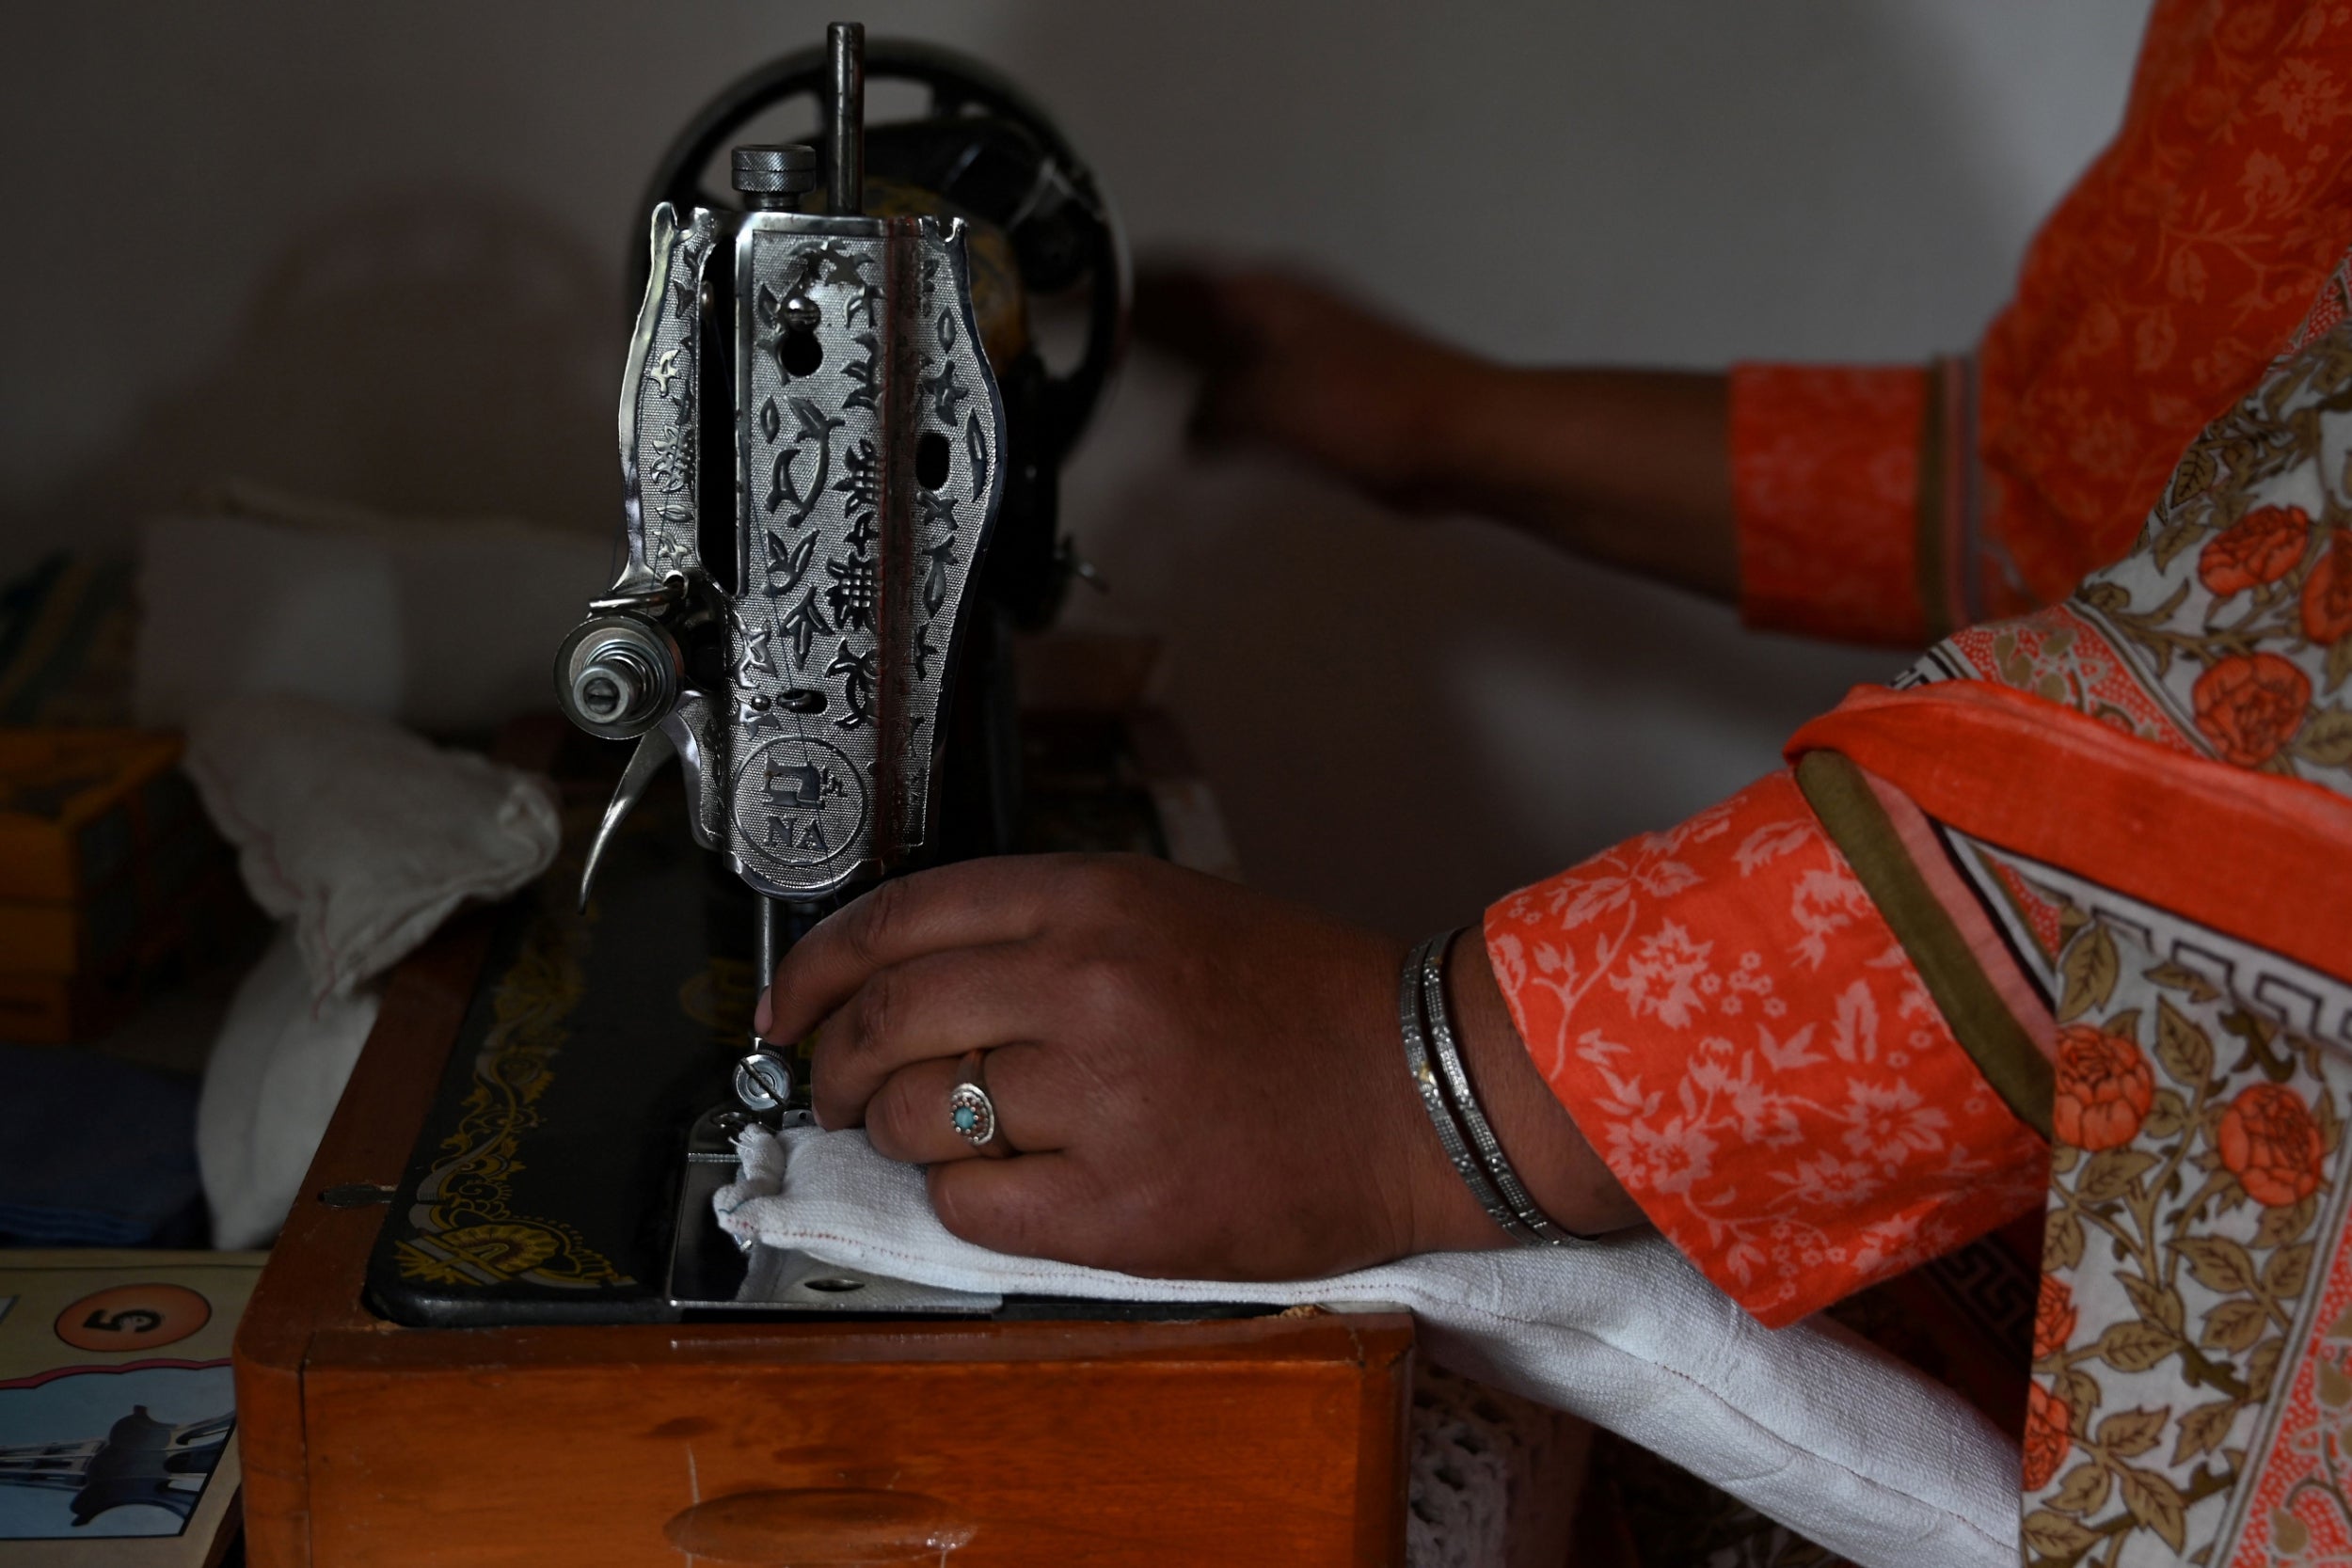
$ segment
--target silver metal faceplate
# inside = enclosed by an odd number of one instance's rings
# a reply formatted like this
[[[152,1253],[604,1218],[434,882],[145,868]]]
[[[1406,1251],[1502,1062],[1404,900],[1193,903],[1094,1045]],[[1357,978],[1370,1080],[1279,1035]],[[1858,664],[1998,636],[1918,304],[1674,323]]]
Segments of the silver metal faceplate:
[[[700,293],[705,263],[723,229],[720,216],[697,208],[681,230],[673,208],[665,201],[652,213],[649,282],[631,341],[619,408],[619,443],[624,473],[625,535],[629,558],[609,594],[655,589],[671,574],[700,577],[696,482],[697,421],[696,392]]]
[[[807,900],[895,866],[926,840],[934,806],[941,703],[964,610],[965,588],[984,548],[1002,492],[1003,404],[975,331],[961,220],[842,217],[756,211],[742,217],[736,248],[739,582],[729,619],[727,848],[739,874],[768,895]]]

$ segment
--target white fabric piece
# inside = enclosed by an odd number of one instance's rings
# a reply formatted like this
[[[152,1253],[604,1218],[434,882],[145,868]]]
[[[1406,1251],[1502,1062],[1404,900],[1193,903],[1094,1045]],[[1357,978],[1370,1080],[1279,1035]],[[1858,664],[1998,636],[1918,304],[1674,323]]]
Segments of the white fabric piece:
[[[241,874],[253,897],[273,916],[289,919],[316,999],[342,997],[408,955],[467,897],[499,898],[535,879],[553,859],[561,832],[549,785],[474,753],[438,749],[383,720],[296,696],[237,699],[210,708],[190,727],[184,762],[214,824],[238,850]]]
[[[435,732],[491,730],[509,718],[550,705],[553,651],[611,575],[611,542],[500,519],[389,519],[280,501],[278,517],[176,516],[149,520],[139,531],[137,588],[143,612],[135,650],[135,710],[141,724],[178,728],[222,698],[279,691],[310,695]]]
[[[1499,1401],[1486,1386],[1417,1357],[1411,1403],[1406,1513],[1406,1568],[1507,1568],[1512,1560],[1515,1495],[1536,1481],[1540,1468],[1549,1464],[1549,1480],[1560,1474],[1554,1452],[1561,1418],[1526,1401]],[[1581,1457],[1570,1474],[1580,1493],[1586,1461]],[[1559,1517],[1572,1517],[1573,1498],[1563,1498]]]
[[[215,1246],[235,1250],[266,1245],[281,1227],[378,1010],[378,997],[367,991],[318,1000],[290,928],[281,928],[261,960],[240,984],[206,1067],[197,1114],[196,1147],[200,1178],[211,1213]]]
[[[1764,1330],[1655,1234],[1607,1240],[1583,1248],[1429,1255],[1325,1280],[1273,1284],[1156,1280],[990,1252],[950,1235],[931,1212],[919,1170],[877,1155],[860,1132],[746,1133],[740,1180],[716,1195],[721,1225],[732,1234],[809,1253],[826,1261],[945,1288],[1120,1300],[1315,1303],[1338,1308],[1392,1303],[1414,1311],[1432,1357],[1462,1373],[1581,1416],[1642,1444],[1831,1550],[1871,1568],[2012,1568],[2018,1557],[2018,1450],[1964,1401],[1831,1324]]]

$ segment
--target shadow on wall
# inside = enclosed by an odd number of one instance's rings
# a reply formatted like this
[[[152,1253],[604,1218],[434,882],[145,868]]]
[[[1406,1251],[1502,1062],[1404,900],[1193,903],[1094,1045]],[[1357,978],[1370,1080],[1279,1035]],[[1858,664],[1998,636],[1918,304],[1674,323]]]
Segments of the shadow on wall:
[[[37,519],[8,519],[0,528],[55,531],[54,518],[137,516],[183,507],[225,479],[243,479],[303,497],[398,514],[518,516],[604,534],[614,527],[619,491],[613,428],[614,381],[628,325],[617,307],[620,257],[591,253],[576,236],[504,197],[444,188],[378,195],[302,232],[262,277],[228,354],[143,408],[129,439],[76,475]]]
[[[1172,454],[1121,476],[1086,546],[1115,588],[1111,598],[1075,610],[1161,632],[1168,646],[1166,696],[1215,781],[1249,881],[1404,935],[1474,918],[1486,902],[1637,831],[1666,826],[1778,765],[1778,744],[1804,717],[1833,705],[1852,683],[1886,678],[1910,657],[1898,651],[1842,649],[1743,632],[1724,608],[1567,560],[1540,543],[1488,524],[1402,521],[1303,476],[1248,462],[1205,474]],[[1173,423],[1173,388],[1162,385],[1152,399]]]
[[[1507,358],[1627,358],[1704,365],[1779,354],[1923,356],[1971,341],[2007,293],[2022,240],[2010,170],[1990,151],[1982,87],[1919,5],[1852,0],[1629,8],[1594,0],[1490,0],[1439,13],[1416,0],[1271,7],[1237,0],[1136,8],[1022,0],[1007,7],[997,64],[1038,88],[1103,173],[1140,243],[1213,244],[1307,258],[1348,278],[1412,319]]]
[[[1854,0],[1625,8],[1588,0],[1499,0],[1440,18],[1417,0],[1289,7],[1216,0],[1156,8],[1007,0],[987,21],[990,60],[1041,94],[1097,166],[1139,239],[1295,256],[1437,330],[1515,358],[1705,363],[1793,352],[1924,354],[1972,339],[2014,261],[1967,145],[1964,87],[1891,8]],[[1779,739],[1854,681],[1883,676],[1902,658],[1745,636],[1721,610],[1597,572],[1483,524],[1403,524],[1311,480],[1260,464],[1200,464],[1177,449],[1182,387],[1141,359],[1068,478],[1067,517],[1118,592],[1076,612],[1163,632],[1171,647],[1169,703],[1217,784],[1252,881],[1405,933],[1473,914],[1484,900],[1641,828],[1666,824],[1776,765]],[[390,511],[512,514],[607,534],[617,518],[612,405],[625,338],[617,240],[560,225],[511,193],[436,188],[371,197],[304,233],[268,276],[228,354],[143,411],[134,435],[17,526],[54,535],[57,518],[137,515],[227,475]],[[627,77],[615,23],[570,37],[564,115],[599,69]],[[777,53],[815,36],[814,11],[777,30]],[[704,84],[711,92],[759,57],[749,53]]]
[[[1919,266],[1929,277],[2004,276],[2008,261],[1934,248],[1975,229],[1971,175],[1927,84],[1867,7],[1712,8],[1684,34],[1663,18],[1637,32],[1594,5],[1490,7],[1474,40],[1441,39],[1425,53],[1426,76],[1343,119],[1301,119],[1287,83],[1302,69],[1349,73],[1359,55],[1397,56],[1383,32],[1429,24],[1419,8],[1375,3],[1352,33],[1237,0],[1208,0],[1175,13],[1039,8],[1007,66],[1081,87],[1062,108],[1085,147],[1089,120],[1160,121],[1184,134],[1120,143],[1135,168],[1140,233],[1182,233],[1173,214],[1227,212],[1203,228],[1262,236],[1424,325],[1526,358],[1608,357],[1613,341],[1681,342],[1688,360],[1713,364],[1772,348],[1772,289],[1819,289],[1801,264],[1820,239],[1758,224],[1754,182],[1786,186],[1788,226],[1833,194],[1884,190],[1886,231],[1856,266]],[[1485,902],[1632,832],[1673,822],[1777,766],[1780,740],[1855,683],[1891,675],[1910,656],[1745,634],[1724,609],[1567,560],[1528,538],[1478,523],[1406,523],[1311,479],[1260,463],[1200,464],[1173,444],[1186,388],[1146,358],[1069,485],[1085,546],[1118,592],[1077,611],[1162,631],[1169,643],[1168,698],[1218,785],[1250,880],[1404,934],[1474,916]],[[1546,199],[1546,168],[1561,166],[1613,253],[1653,260],[1645,275],[1596,275],[1589,259],[1544,253],[1510,216]],[[1410,129],[1465,116],[1487,130],[1490,153],[1452,169],[1433,164]],[[1318,188],[1306,164],[1328,159],[1328,205],[1303,212],[1267,207],[1267,193]],[[1706,209],[1710,198],[1739,206],[1740,246]],[[1824,110],[1819,93],[1854,83],[1872,100]],[[1793,157],[1763,168],[1740,148],[1744,121],[1756,144]],[[1088,57],[1152,61],[1149,71],[1069,69]],[[1686,289],[1688,330],[1658,319]],[[1558,245],[1564,228],[1552,214],[1524,226]],[[1433,138],[1458,158],[1464,137],[1455,123]],[[1562,298],[1561,277],[1583,278],[1584,298]],[[1366,182],[1366,160],[1394,178]],[[1890,336],[1866,322],[1857,341]]]

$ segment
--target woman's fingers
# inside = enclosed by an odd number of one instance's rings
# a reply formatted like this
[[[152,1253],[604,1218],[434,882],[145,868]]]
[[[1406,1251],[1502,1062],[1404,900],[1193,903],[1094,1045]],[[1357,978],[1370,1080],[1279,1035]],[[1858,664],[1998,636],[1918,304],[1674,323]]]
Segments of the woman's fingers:
[[[818,1120],[833,1128],[864,1122],[879,1151],[927,1165],[933,1202],[950,1232],[996,1249],[1153,1275],[1295,1278],[1360,1266],[1409,1250],[1433,1187],[1460,1188],[1395,1053],[1397,944],[1190,871],[1134,856],[1075,856],[963,864],[907,879],[818,927],[782,965],[770,1026],[775,1036],[817,1025],[814,1090]],[[982,1158],[954,1128],[950,1098],[974,1050],[1010,1158]]]
[[[764,1039],[796,1040],[850,998],[877,972],[924,955],[957,948],[1018,941],[1039,931],[1065,873],[1059,857],[986,857],[889,879],[824,920],[788,951],[772,977],[754,1023]]]
[[[1069,1153],[1046,1152],[1002,1160],[969,1160],[932,1165],[927,1179],[934,1210],[948,1231],[977,1244],[1015,1256],[1050,1258],[1096,1266],[1115,1266],[1103,1260],[1117,1254],[1120,1206],[1104,1204],[1083,1168]]]
[[[864,1119],[867,1136],[878,1152],[905,1163],[929,1164],[981,1156],[984,1151],[955,1128],[950,1096],[967,1078],[967,1055],[920,1061],[894,1071],[868,1101]],[[984,1052],[974,1074],[995,1111],[997,1146],[1007,1153],[1031,1154],[1061,1148],[1059,1135],[1050,1130],[1062,1120],[1044,1046],[1017,1044]]]
[[[814,1107],[819,1124],[830,1129],[854,1125],[867,1117],[869,1101],[889,1078],[917,1062],[956,1059],[968,1051],[1040,1037],[1062,990],[1059,967],[1036,944],[1017,942],[961,948],[914,957],[874,973],[817,1029],[813,1068]]]

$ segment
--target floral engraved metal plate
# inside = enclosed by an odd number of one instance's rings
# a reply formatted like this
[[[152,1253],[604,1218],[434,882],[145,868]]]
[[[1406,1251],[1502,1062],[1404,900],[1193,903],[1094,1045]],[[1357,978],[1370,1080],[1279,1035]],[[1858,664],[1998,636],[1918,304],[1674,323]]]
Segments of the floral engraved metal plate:
[[[670,204],[658,205],[651,219],[651,279],[631,346],[620,409],[626,538],[629,558],[611,593],[653,589],[671,574],[700,574],[695,465],[699,294],[705,262],[721,230],[719,215],[696,208],[682,230]]]
[[[892,867],[924,843],[932,812],[942,705],[968,586],[985,546],[1001,491],[1002,403],[973,327],[962,224],[954,220],[825,216],[760,211],[744,215],[735,246],[739,588],[728,610],[729,857],[748,883],[772,896],[810,899]]]

